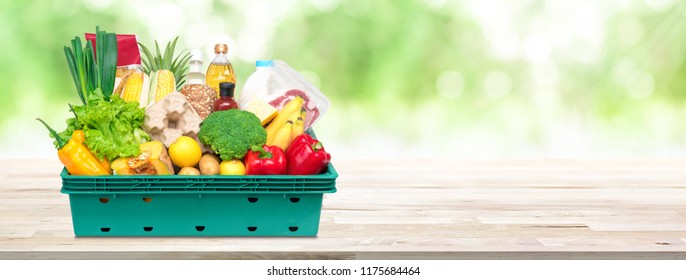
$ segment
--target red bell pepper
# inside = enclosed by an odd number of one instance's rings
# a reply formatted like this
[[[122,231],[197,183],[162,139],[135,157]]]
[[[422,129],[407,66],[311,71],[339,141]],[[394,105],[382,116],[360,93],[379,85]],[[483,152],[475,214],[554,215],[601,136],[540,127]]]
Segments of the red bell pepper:
[[[287,148],[286,155],[288,162],[288,175],[310,175],[317,174],[323,171],[331,160],[331,155],[325,151],[322,143],[307,134],[301,134],[293,140],[289,147]]]
[[[264,145],[263,147],[257,146],[253,146],[251,150],[247,154],[245,158],[246,175],[284,175],[287,171],[286,160],[284,151],[279,146],[270,146]]]

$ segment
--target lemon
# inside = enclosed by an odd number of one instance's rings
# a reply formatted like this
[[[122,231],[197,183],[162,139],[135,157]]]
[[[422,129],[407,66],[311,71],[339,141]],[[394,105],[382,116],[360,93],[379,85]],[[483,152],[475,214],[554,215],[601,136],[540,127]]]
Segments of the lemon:
[[[171,159],[174,164],[179,167],[194,167],[200,160],[202,156],[202,151],[199,145],[193,138],[186,136],[181,136],[169,146],[168,152]]]
[[[236,159],[232,159],[234,160],[222,161],[220,164],[220,174],[223,175],[245,175],[245,167],[242,161]]]

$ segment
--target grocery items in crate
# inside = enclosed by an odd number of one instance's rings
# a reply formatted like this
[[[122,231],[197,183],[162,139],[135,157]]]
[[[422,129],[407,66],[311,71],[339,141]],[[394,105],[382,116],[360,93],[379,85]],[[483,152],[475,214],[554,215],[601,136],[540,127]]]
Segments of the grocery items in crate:
[[[174,170],[170,158],[164,145],[159,141],[150,141],[139,145],[139,149],[140,153],[136,156],[130,157],[121,157],[112,162],[112,168],[116,173],[118,175],[174,175]]]
[[[143,69],[150,79],[150,86],[148,91],[147,102],[142,106],[147,107],[159,101],[169,94],[178,90],[184,85],[186,74],[189,68],[188,63],[191,57],[189,52],[185,50],[176,55],[174,53],[178,37],[176,37],[172,42],[168,42],[162,53],[156,40],[154,54],[144,44],[139,43],[140,47],[144,54],[143,61]]]
[[[214,89],[219,95],[220,91],[219,86],[221,82],[230,82],[236,84],[236,78],[234,70],[230,61],[227,56],[228,50],[228,46],[225,44],[216,44],[214,48],[215,56],[208,68],[206,74],[206,84]]]
[[[255,145],[261,146],[266,143],[267,134],[259,119],[255,114],[245,111],[234,109],[223,111],[216,111],[212,113],[202,122],[198,136],[201,142],[208,146],[220,156],[221,160],[242,159],[251,147]]]
[[[137,43],[134,35],[117,35],[96,29],[95,35],[87,34],[89,41],[83,46],[79,37],[73,39],[70,46],[65,47],[65,54],[82,105],[68,105],[75,117],[67,119],[67,128],[59,134],[48,127],[58,149],[58,154],[71,175],[106,175],[115,172],[120,175],[152,175],[173,174],[176,169],[181,175],[273,175],[289,173],[291,160],[288,155],[293,142],[305,133],[309,119],[311,125],[327,108],[328,100],[304,80],[282,61],[257,61],[258,70],[248,80],[254,87],[266,75],[261,86],[267,93],[241,95],[248,102],[241,106],[234,100],[235,76],[226,56],[226,45],[216,45],[217,56],[203,79],[202,70],[202,55],[195,50],[192,55],[184,50],[177,56],[174,51],[179,37],[168,43],[162,52],[156,41],[154,52],[138,42],[139,51],[130,48]],[[307,161],[311,157],[298,157],[293,164],[304,164],[300,171],[291,171],[302,175],[322,173],[322,169]],[[65,153],[78,147],[82,159],[92,155],[94,160],[81,160],[86,166],[76,165]],[[220,84],[222,98],[216,101],[216,91],[204,83],[211,80]],[[311,144],[311,154],[325,153],[319,142]],[[211,67],[228,66],[229,72],[214,72]],[[222,82],[217,79],[221,76],[234,82]],[[143,52],[142,66],[135,64],[141,61],[140,51]],[[187,70],[189,82],[185,82]]]
[[[232,109],[237,109],[237,104],[234,98],[234,94],[235,84],[231,82],[221,82],[219,86],[220,86],[220,97],[215,101],[214,106],[214,111],[220,111]]]
[[[38,119],[49,131],[58,142],[57,153],[58,157],[70,174],[75,175],[109,175],[111,171],[109,162],[106,159],[102,160],[98,160],[84,144],[85,138],[84,134],[82,130],[77,130],[73,132],[71,139],[67,142],[58,135],[57,132],[47,125],[42,119],[38,118]]]
[[[245,159],[245,175],[285,175],[287,171],[287,163],[285,153],[281,147],[264,145],[262,147],[258,146],[253,146],[246,156]]]
[[[240,109],[244,109],[254,98],[258,97],[267,102],[278,109],[280,109],[289,101],[299,95],[304,101],[304,108],[307,112],[307,117],[304,121],[305,129],[309,129],[328,109],[329,105],[329,101],[327,97],[303,78],[298,72],[283,61],[279,60],[269,61],[256,61],[256,71],[248,77],[247,81],[243,87],[238,101]]]
[[[321,142],[306,134],[302,134],[294,139],[293,141],[286,151],[286,157],[288,160],[288,175],[302,175],[317,174],[323,171],[329,163],[331,159],[331,155],[326,152]]]
[[[145,119],[143,127],[154,139],[160,141],[167,147],[168,147],[181,136],[188,136],[192,138],[197,139],[202,119],[184,96],[177,92],[173,92],[151,106],[145,112]]]

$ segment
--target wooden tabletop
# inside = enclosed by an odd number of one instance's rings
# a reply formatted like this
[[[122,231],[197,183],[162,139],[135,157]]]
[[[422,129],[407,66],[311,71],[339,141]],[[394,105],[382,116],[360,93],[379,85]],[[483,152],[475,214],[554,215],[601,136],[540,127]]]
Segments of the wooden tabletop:
[[[325,195],[318,237],[279,238],[233,237],[172,238],[74,237],[68,196],[60,193],[59,162],[47,160],[0,160],[0,259],[338,259],[497,259],[540,258],[573,259],[631,258],[686,259],[686,160],[465,160],[445,161],[420,159],[333,161],[339,173],[337,193]]]

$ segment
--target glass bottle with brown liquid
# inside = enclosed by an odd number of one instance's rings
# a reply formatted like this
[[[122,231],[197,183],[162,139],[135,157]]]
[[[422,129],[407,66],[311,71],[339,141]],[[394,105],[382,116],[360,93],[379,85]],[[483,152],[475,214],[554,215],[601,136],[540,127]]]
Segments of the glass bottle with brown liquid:
[[[225,44],[215,44],[214,50],[216,55],[215,57],[209,66],[207,72],[205,76],[207,85],[215,89],[219,97],[220,90],[219,85],[222,82],[227,82],[236,83],[236,79],[234,71],[230,61],[229,60],[227,54],[228,50],[228,46]]]

